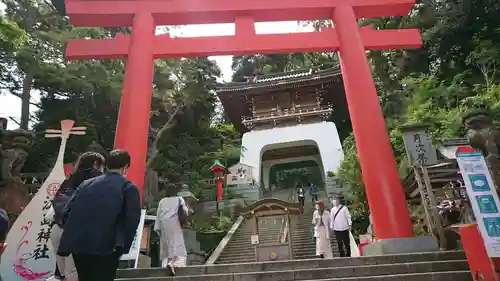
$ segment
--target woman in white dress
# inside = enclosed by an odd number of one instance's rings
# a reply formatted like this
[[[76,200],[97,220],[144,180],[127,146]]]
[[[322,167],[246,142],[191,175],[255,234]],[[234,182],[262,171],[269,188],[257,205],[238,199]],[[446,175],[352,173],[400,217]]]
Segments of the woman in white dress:
[[[186,257],[187,253],[184,241],[183,230],[180,223],[178,213],[179,207],[181,206],[185,213],[188,214],[188,209],[183,198],[177,196],[177,189],[173,187],[169,187],[167,190],[167,197],[161,199],[158,206],[156,219],[154,229],[160,237],[160,258],[162,261],[162,266],[167,267],[171,275],[175,275],[175,269],[174,267],[179,258]]]
[[[316,242],[316,255],[321,258],[333,258],[333,255],[330,242],[330,228],[329,230],[330,222],[330,215],[329,211],[325,209],[324,202],[322,201],[316,201],[316,209],[313,214],[312,224],[314,225],[315,234]]]

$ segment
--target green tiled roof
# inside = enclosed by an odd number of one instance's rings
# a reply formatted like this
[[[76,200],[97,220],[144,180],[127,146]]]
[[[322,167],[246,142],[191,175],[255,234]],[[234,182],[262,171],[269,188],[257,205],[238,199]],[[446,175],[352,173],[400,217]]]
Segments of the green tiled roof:
[[[294,83],[298,83],[330,77],[337,76],[341,74],[339,65],[326,69],[313,68],[281,73],[268,74],[264,75],[257,75],[252,78],[251,77],[245,82],[233,82],[220,84],[216,87],[218,92],[226,92],[246,90],[252,88],[271,87]]]

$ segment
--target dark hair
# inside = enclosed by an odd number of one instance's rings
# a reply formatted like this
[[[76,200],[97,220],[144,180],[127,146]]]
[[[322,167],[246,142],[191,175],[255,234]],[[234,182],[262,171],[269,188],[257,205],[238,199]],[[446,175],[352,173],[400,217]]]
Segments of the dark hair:
[[[168,197],[173,197],[177,196],[179,189],[176,185],[172,184],[167,184],[165,188],[164,187],[165,196]]]
[[[63,181],[57,193],[56,192],[56,197],[61,194],[67,194],[71,190],[75,189],[85,180],[99,176],[101,172],[95,169],[94,165],[102,166],[105,161],[104,157],[100,154],[96,152],[86,152],[81,154],[77,161],[75,165],[76,171],[71,174],[67,180]]]
[[[9,224],[9,219],[6,211],[2,209],[0,209],[0,241],[3,242],[6,238],[8,232]]]
[[[112,151],[111,151],[107,159],[106,160],[106,167],[111,170],[120,169],[130,165],[131,158],[128,152],[124,150],[114,150]]]
[[[95,168],[94,167],[95,164],[101,166],[104,164],[105,160],[103,156],[99,153],[91,151],[81,154],[77,161],[75,165],[77,170],[78,171]]]

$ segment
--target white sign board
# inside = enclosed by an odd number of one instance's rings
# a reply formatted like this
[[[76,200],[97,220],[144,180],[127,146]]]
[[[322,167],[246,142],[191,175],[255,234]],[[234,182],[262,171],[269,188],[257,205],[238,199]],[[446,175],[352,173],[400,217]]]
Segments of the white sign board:
[[[251,235],[251,244],[254,245],[259,244],[259,235]]]
[[[75,130],[84,130],[84,127],[73,127],[74,121],[68,120],[61,121],[61,130],[47,130],[52,132],[45,137],[56,137],[61,138],[61,141],[56,162],[51,172],[41,187],[13,224],[6,238],[7,247],[1,258],[0,268],[3,280],[8,281],[42,281],[54,274],[56,266],[55,253],[50,240],[51,222],[44,216],[51,207],[51,202],[60,185],[65,179],[65,175],[63,163],[64,153],[69,135]],[[79,132],[80,136],[85,132]]]
[[[436,149],[432,146],[432,140],[429,135],[427,129],[423,128],[418,128],[420,129],[410,130],[403,132],[403,138],[405,147],[409,160],[410,164],[415,165],[421,165],[425,166],[437,164],[437,153]]]
[[[466,188],[467,193],[471,203],[476,219],[480,231],[489,257],[500,257],[500,202],[494,184],[483,156],[480,152],[462,152],[460,150],[457,154],[457,160]]]
[[[231,172],[227,175],[227,179],[226,181],[228,185],[249,184],[253,182],[252,169],[252,168],[253,167],[239,163],[234,165],[227,169]]]
[[[146,214],[146,210],[141,210],[141,215],[140,219],[132,245],[128,253],[121,256],[120,260],[135,260],[134,268],[137,268],[139,256],[140,254],[141,240],[142,238],[145,221]]]

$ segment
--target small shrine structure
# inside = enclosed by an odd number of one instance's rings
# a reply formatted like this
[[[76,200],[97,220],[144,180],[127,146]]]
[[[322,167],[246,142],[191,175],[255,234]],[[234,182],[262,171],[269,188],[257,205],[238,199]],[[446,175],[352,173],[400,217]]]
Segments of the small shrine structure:
[[[290,215],[298,215],[303,213],[303,207],[297,203],[292,203],[273,198],[267,198],[258,201],[242,210],[241,216],[247,219],[253,219],[253,234],[250,241],[255,250],[255,260],[259,262],[262,261],[287,260],[293,259],[292,244],[290,232]],[[269,220],[275,221],[279,220],[280,229],[277,231],[270,231],[268,226],[265,231],[261,231],[260,226],[264,223],[268,223]],[[277,234],[277,237],[273,235],[271,234]]]

